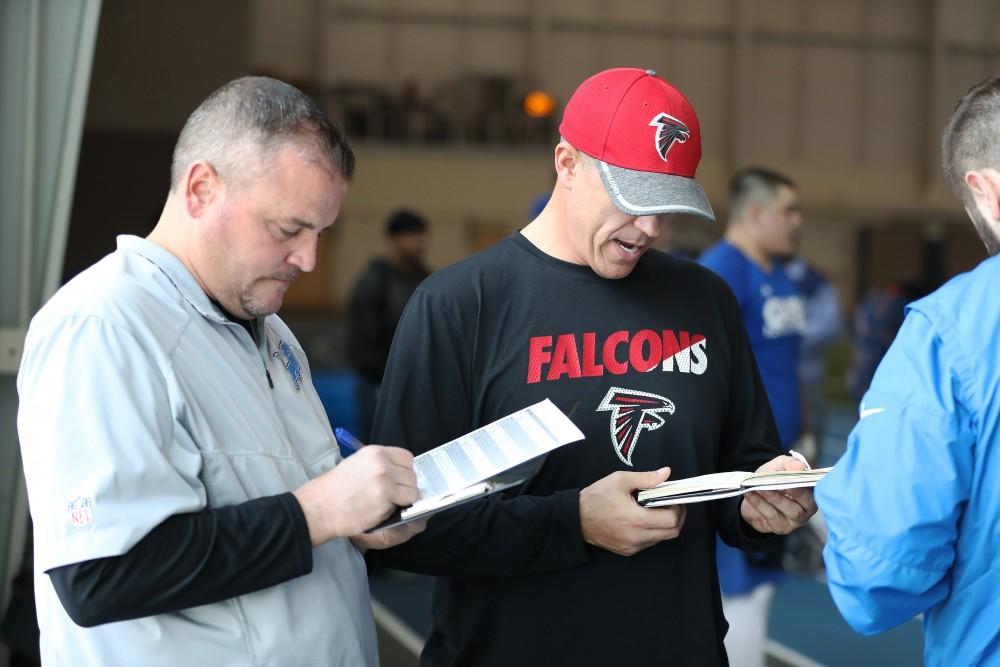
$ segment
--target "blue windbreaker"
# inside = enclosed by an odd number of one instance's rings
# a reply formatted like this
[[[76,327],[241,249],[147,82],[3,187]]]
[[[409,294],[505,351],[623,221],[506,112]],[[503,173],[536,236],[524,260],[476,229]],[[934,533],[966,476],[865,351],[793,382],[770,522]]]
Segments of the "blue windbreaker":
[[[931,295],[910,305],[903,326],[878,369],[860,407],[860,419],[850,435],[846,453],[816,490],[816,498],[831,534],[824,554],[832,597],[848,623],[863,635],[881,632],[924,612],[925,658],[927,665],[1000,665],[1000,256],[952,280]]]

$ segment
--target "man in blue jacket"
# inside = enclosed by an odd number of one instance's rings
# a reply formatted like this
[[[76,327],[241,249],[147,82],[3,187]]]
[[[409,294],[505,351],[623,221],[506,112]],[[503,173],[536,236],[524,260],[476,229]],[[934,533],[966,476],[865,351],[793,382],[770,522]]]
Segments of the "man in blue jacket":
[[[849,437],[848,451],[818,488],[815,496],[831,531],[824,555],[832,595],[845,619],[862,634],[878,633],[924,613],[925,659],[928,665],[997,665],[1000,661],[1000,572],[995,555],[1000,547],[1000,504],[995,500],[1000,478],[1000,306],[995,289],[1000,283],[1000,111],[1000,78],[992,78],[974,87],[957,105],[943,135],[944,175],[971,218],[991,257],[930,295],[909,305],[903,326],[878,369],[860,407],[860,419]]]

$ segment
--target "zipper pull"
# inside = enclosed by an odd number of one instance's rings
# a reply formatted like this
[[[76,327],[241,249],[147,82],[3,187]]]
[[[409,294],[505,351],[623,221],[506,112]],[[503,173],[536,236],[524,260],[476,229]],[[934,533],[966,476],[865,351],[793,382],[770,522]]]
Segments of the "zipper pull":
[[[270,389],[274,390],[274,384],[271,376],[268,369],[266,368],[265,367],[265,372],[268,382]]]

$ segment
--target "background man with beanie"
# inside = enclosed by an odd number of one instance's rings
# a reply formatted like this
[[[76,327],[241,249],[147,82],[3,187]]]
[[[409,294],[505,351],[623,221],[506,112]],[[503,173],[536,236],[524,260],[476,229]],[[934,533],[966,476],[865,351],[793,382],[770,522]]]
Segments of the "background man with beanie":
[[[587,440],[552,453],[536,476],[521,487],[431,519],[427,538],[378,554],[386,564],[436,575],[433,628],[421,660],[427,665],[596,664],[726,664],[723,621],[714,556],[717,532],[730,544],[747,547],[798,527],[816,510],[808,489],[653,510],[637,506],[632,492],[666,480],[731,469],[800,469],[802,464],[784,456],[733,294],[722,280],[704,268],[650,249],[666,219],[679,212],[713,219],[712,210],[694,176],[702,152],[699,122],[684,95],[650,70],[612,68],[582,83],[566,106],[554,157],[557,180],[548,204],[528,226],[488,250],[434,274],[412,295],[392,348],[376,416],[374,437],[420,452],[548,396],[558,405],[577,404],[572,416]]]
[[[730,182],[729,219],[725,237],[705,252],[698,261],[721,276],[734,292],[775,420],[782,447],[791,447],[801,432],[801,407],[797,368],[802,337],[806,326],[804,302],[797,287],[786,274],[781,259],[794,253],[802,222],[798,196],[794,182],[786,176],[765,168],[749,167],[734,174]],[[768,614],[776,583],[782,579],[780,543],[761,553],[745,554],[719,542],[717,554],[725,614],[731,626],[726,642],[733,664],[743,667],[761,667],[764,662]]]
[[[420,214],[409,210],[397,210],[386,220],[385,233],[389,245],[387,256],[374,258],[360,276],[352,289],[349,305],[349,324],[348,357],[358,377],[356,394],[360,427],[358,435],[364,441],[368,442],[375,409],[378,389],[381,384],[394,332],[407,302],[415,289],[430,273],[423,263],[427,242],[427,222]]]

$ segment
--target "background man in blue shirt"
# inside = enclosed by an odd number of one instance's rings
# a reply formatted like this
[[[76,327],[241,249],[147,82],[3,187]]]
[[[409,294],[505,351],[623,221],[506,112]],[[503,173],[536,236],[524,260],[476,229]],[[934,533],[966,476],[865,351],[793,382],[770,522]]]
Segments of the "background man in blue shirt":
[[[1000,568],[995,557],[1000,544],[1000,507],[995,494],[1000,485],[1000,303],[995,290],[1000,281],[1000,129],[1000,78],[994,77],[974,87],[958,104],[943,134],[944,177],[964,206],[991,256],[971,272],[958,276],[927,297],[908,305],[905,321],[879,367],[861,403],[858,423],[850,435],[847,451],[815,493],[830,530],[824,554],[832,597],[849,624],[864,635],[884,631],[918,614],[924,614],[926,665],[1000,665]]]
[[[720,275],[731,287],[737,298],[749,339],[774,416],[783,448],[789,448],[801,432],[801,411],[797,366],[801,341],[806,328],[804,304],[798,288],[787,275],[779,259],[795,253],[802,222],[797,190],[793,181],[782,174],[759,167],[748,167],[736,173],[730,183],[729,221],[725,237],[705,252],[699,261]],[[731,626],[725,641],[732,665],[758,666],[763,664],[767,614],[776,583],[782,578],[779,548],[767,554],[747,556],[719,541],[717,555],[725,615]]]

